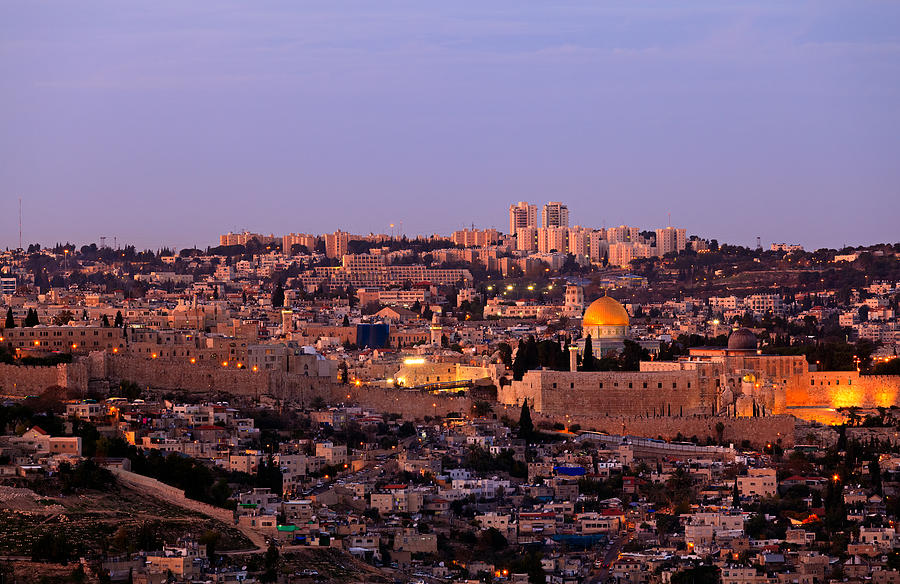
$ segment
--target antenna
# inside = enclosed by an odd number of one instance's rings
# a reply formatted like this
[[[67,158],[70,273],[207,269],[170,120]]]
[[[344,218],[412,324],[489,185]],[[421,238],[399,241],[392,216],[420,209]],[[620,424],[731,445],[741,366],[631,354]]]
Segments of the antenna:
[[[100,243],[100,248],[102,249],[106,247],[106,236],[101,236],[99,237]]]
[[[22,234],[22,199],[20,196],[18,199],[18,216],[19,222],[18,220],[19,230],[19,249],[23,249]]]
[[[758,235],[757,237],[757,250],[762,250],[761,241],[761,239]]]
[[[667,227],[671,227],[671,214],[669,211],[668,216],[668,220]]]

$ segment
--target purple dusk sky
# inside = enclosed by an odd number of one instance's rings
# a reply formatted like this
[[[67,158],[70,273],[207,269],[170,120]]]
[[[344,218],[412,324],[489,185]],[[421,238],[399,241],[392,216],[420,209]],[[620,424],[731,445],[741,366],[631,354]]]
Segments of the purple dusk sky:
[[[470,224],[507,230],[507,205],[518,200],[568,202],[572,223],[593,227],[627,224],[653,229],[671,222],[693,234],[741,244],[796,242],[815,248],[900,240],[900,9],[897,2],[842,1],[528,2],[341,2],[45,2],[8,0],[0,5],[0,175],[3,246],[18,245],[17,197],[24,198],[24,243],[95,242],[103,235],[143,247],[216,245],[218,233],[244,228],[265,233],[348,231],[388,232],[388,224],[402,222],[405,234],[448,232]]]

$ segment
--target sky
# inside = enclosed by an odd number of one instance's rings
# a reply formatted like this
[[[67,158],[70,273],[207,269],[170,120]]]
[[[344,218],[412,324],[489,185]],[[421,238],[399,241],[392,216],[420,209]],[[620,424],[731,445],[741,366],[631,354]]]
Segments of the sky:
[[[626,224],[649,229],[673,224],[700,236],[738,244],[800,243],[812,248],[900,241],[900,5],[889,1],[553,1],[253,1],[55,2],[4,0],[0,12],[0,246],[18,246],[17,204],[22,197],[24,243],[124,241],[145,248],[217,245],[219,233],[246,229],[260,233],[389,232],[393,222],[407,234],[449,233],[465,226],[508,228],[508,205],[517,201],[568,203],[571,223],[593,228]]]

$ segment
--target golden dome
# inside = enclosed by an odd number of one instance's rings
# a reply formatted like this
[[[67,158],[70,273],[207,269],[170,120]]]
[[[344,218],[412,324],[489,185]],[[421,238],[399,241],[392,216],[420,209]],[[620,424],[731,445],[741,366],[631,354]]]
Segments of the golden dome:
[[[629,316],[623,305],[614,299],[608,296],[603,296],[590,304],[584,314],[583,319],[583,326],[628,326],[630,321]]]

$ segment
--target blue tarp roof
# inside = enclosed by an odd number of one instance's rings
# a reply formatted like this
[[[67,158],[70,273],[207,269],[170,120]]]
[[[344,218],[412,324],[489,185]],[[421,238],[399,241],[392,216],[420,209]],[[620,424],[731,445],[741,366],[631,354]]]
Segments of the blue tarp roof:
[[[586,470],[582,467],[554,467],[554,471],[559,475],[570,476],[582,476],[586,474]]]

